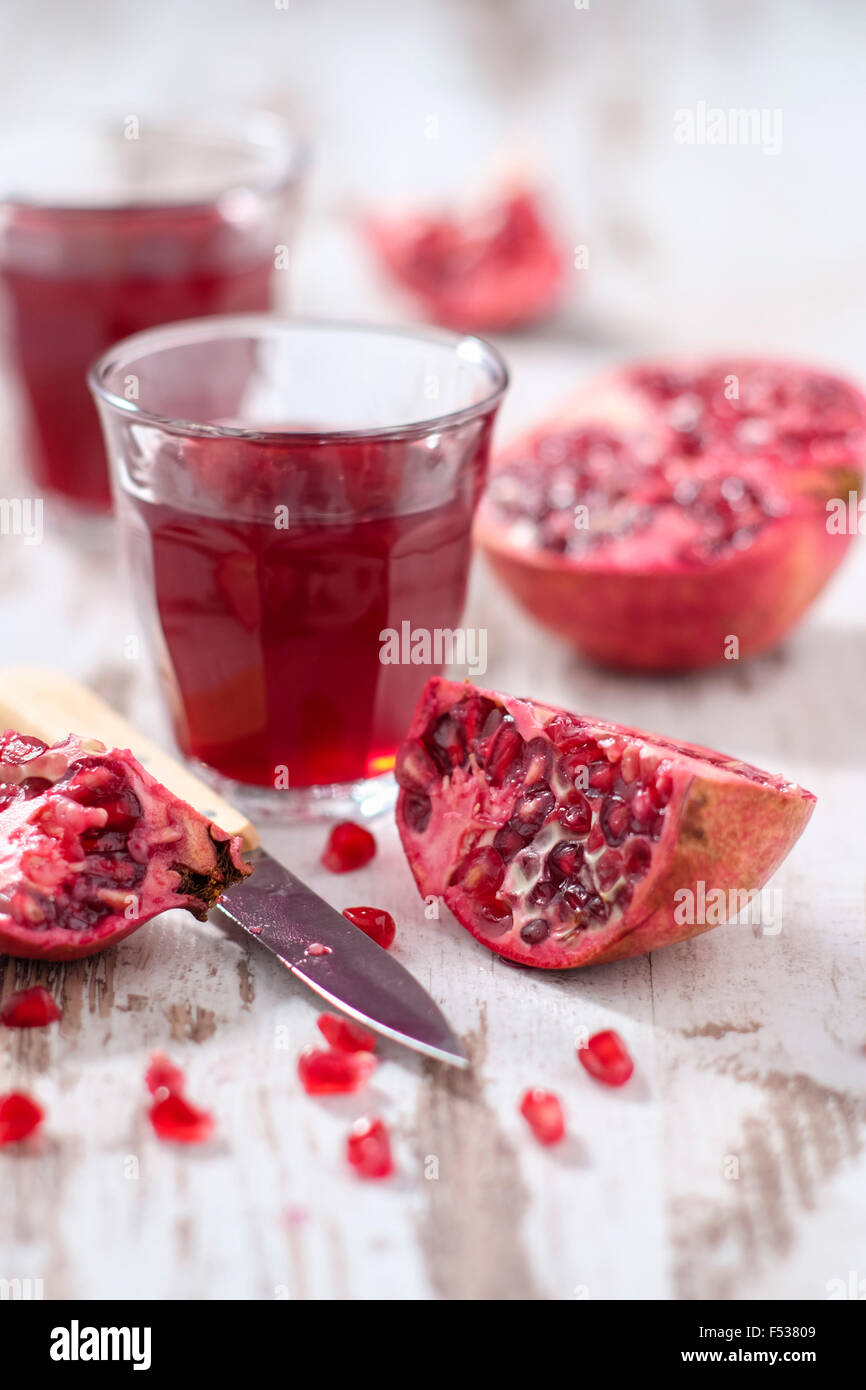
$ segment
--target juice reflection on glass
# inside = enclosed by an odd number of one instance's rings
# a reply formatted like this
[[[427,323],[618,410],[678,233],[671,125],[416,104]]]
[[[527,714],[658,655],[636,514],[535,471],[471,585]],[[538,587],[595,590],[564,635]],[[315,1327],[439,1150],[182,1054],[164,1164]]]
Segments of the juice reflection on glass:
[[[143,334],[107,353],[92,373],[116,480],[119,519],[182,750],[236,783],[262,788],[306,789],[360,783],[391,767],[423,683],[439,666],[383,658],[384,634],[453,632],[461,620],[469,566],[472,518],[484,479],[493,420],[507,380],[495,351],[475,338],[248,317],[182,325]],[[132,408],[116,396],[117,387],[130,372],[140,380],[140,396]]]

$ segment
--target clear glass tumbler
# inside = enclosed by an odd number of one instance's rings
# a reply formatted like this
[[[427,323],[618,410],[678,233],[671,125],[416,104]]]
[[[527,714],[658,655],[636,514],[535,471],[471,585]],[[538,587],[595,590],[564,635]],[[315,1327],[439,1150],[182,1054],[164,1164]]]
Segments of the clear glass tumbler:
[[[93,366],[89,381],[100,410],[114,479],[119,523],[182,752],[217,774],[223,788],[264,813],[308,814],[310,809],[377,808],[392,796],[393,780],[371,781],[390,769],[424,681],[443,666],[436,634],[455,631],[462,615],[470,559],[472,518],[483,485],[494,418],[507,383],[507,370],[496,350],[476,337],[258,316],[219,317],[151,330],[116,345]],[[412,637],[428,633],[429,652]]]
[[[36,486],[94,512],[110,506],[110,491],[98,420],[86,388],[86,371],[96,356],[118,339],[156,324],[216,313],[265,310],[273,307],[277,267],[291,233],[305,154],[279,119],[263,113],[217,124],[189,122],[177,129],[157,128],[129,117],[123,129],[53,129],[0,140],[0,295],[5,313],[4,354],[22,402],[29,470]]]

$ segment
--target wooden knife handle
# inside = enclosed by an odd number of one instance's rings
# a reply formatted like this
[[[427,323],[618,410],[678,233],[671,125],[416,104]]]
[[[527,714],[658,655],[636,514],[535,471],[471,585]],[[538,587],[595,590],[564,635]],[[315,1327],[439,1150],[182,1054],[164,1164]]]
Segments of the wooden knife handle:
[[[152,775],[224,831],[241,837],[247,850],[259,844],[257,832],[243,813],[229,804],[202,780],[152,742],[87,688],[67,675],[49,669],[35,668],[0,669],[0,731],[13,730],[38,737],[49,743],[60,741],[71,734],[98,738],[110,747],[129,748]]]

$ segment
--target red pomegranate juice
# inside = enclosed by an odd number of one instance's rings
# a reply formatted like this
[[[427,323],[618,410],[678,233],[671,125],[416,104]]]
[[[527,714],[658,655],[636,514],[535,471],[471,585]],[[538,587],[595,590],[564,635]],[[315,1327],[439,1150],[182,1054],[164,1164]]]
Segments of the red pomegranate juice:
[[[192,468],[220,493],[221,511],[244,513],[254,491],[268,512],[275,497],[302,494],[308,511],[311,487],[319,490],[318,508],[326,512],[338,493],[363,514],[349,519],[291,522],[282,528],[271,520],[216,517],[165,503],[124,496],[122,515],[142,596],[151,595],[151,618],[181,749],[238,782],[273,788],[352,782],[390,769],[424,682],[439,666],[382,663],[382,632],[408,621],[414,629],[453,629],[461,620],[469,563],[472,514],[488,456],[489,424],[475,431],[458,467],[446,457],[447,485],[412,485],[407,496],[405,479],[412,471],[405,441],[372,446],[364,440],[325,449],[321,468],[309,468],[309,455],[293,470],[290,453],[277,462],[251,445],[232,444],[224,462],[217,445],[193,444],[202,453]],[[395,492],[414,508],[397,511]]]
[[[24,407],[32,478],[39,487],[65,496],[77,504],[98,510],[110,507],[110,492],[104,446],[97,413],[86,386],[86,372],[96,357],[114,342],[153,325],[220,313],[267,310],[271,304],[273,247],[244,246],[238,233],[228,230],[216,209],[202,209],[106,211],[21,211],[12,218],[0,262],[0,289],[6,302],[6,356],[17,375]]]

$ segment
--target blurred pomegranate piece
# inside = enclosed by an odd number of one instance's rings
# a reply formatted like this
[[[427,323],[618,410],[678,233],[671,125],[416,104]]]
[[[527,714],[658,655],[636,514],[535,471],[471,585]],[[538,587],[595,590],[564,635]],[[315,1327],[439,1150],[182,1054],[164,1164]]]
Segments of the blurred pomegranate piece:
[[[0,736],[0,951],[13,956],[51,960],[77,959],[117,943],[146,921],[167,909],[184,908],[202,920],[224,891],[251,871],[241,858],[241,839],[227,835],[154,779],[127,750],[108,750],[102,743],[73,736],[51,747],[36,739],[10,733]]]
[[[376,1059],[370,1051],[343,1051],[335,1049],[323,1049],[309,1046],[302,1051],[298,1061],[298,1074],[304,1089],[309,1095],[344,1094],[359,1091],[366,1085],[376,1066]]]
[[[521,188],[469,218],[418,216],[369,219],[366,225],[367,236],[385,269],[416,298],[426,317],[446,327],[460,331],[489,332],[515,328],[539,318],[553,308],[561,296],[565,272],[565,256],[544,219],[536,195]]]
[[[35,986],[14,993],[7,998],[0,1009],[0,1022],[11,1028],[28,1028],[43,1027],[61,1019],[62,1013],[50,992],[44,986]]]
[[[215,1122],[211,1114],[196,1107],[179,1094],[170,1094],[152,1104],[149,1113],[150,1122],[158,1138],[163,1141],[184,1144],[203,1144],[212,1137]]]
[[[321,859],[322,864],[332,872],[337,873],[349,872],[365,866],[376,854],[376,842],[370,831],[352,822],[347,821],[336,824],[331,831]]]
[[[544,1145],[551,1145],[561,1141],[565,1133],[565,1123],[561,1104],[556,1094],[540,1089],[534,1088],[525,1092],[520,1104],[520,1112],[526,1120],[538,1142]]]
[[[589,1040],[586,1047],[578,1049],[577,1056],[584,1067],[591,1076],[609,1086],[621,1086],[632,1076],[634,1064],[622,1039],[618,1033],[612,1030],[606,1030],[593,1035]]]
[[[27,1095],[16,1091],[0,1096],[0,1146],[20,1142],[34,1133],[42,1123],[44,1116],[44,1110]]]
[[[323,1012],[317,1019],[317,1026],[332,1049],[348,1053],[361,1052],[371,1053],[375,1050],[376,1038],[372,1033],[350,1019]]]
[[[155,1096],[163,1092],[169,1095],[181,1095],[185,1088],[185,1076],[182,1070],[175,1066],[163,1052],[154,1052],[151,1056],[148,1068],[144,1078],[148,1090]]]
[[[360,1177],[368,1179],[382,1179],[389,1176],[393,1171],[393,1163],[388,1129],[380,1119],[365,1117],[357,1121],[352,1127],[346,1142],[346,1155],[348,1163],[353,1167]]]
[[[365,906],[344,909],[342,915],[385,949],[389,949],[394,942],[396,931],[395,923],[391,914],[384,910]]]

